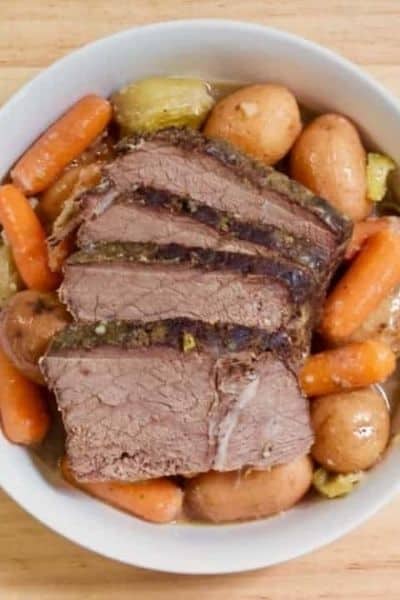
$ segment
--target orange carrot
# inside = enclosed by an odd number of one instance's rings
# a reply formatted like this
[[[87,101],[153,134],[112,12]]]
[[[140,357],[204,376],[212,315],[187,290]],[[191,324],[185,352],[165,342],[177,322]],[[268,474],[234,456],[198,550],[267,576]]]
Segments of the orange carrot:
[[[55,181],[65,167],[85,150],[106,127],[111,118],[112,111],[110,103],[106,100],[96,95],[89,95],[84,97],[75,104],[40,137],[22,157],[11,171],[12,181],[27,194],[35,194],[44,190]]]
[[[0,415],[4,433],[11,442],[27,445],[35,444],[41,442],[48,431],[50,424],[49,414],[40,387],[24,377],[13,365],[3,351],[0,348]]]
[[[93,163],[87,165],[74,167],[67,169],[61,177],[50,187],[46,191],[41,197],[37,208],[37,212],[40,218],[41,222],[45,224],[50,231],[54,223],[62,211],[67,202],[74,199],[83,192],[99,183],[101,178],[101,165],[97,163]]]
[[[320,328],[320,332],[326,339],[335,344],[345,341],[363,322],[366,318],[379,304],[386,297],[400,284],[400,230],[390,227],[382,230],[370,238],[337,285],[328,297],[323,312]]]
[[[50,291],[56,289],[60,279],[50,271],[48,264],[48,256],[44,230],[29,202],[18,188],[10,184],[0,186],[0,221],[5,231],[7,239],[11,247],[14,259],[19,272],[27,287],[40,291]]]
[[[299,379],[301,387],[307,396],[320,396],[363,387],[383,381],[392,374],[396,366],[396,358],[390,347],[381,342],[373,340],[349,344],[332,350],[328,350],[312,356],[308,358],[300,372]]]
[[[397,217],[383,217],[379,218],[371,218],[354,224],[352,237],[346,249],[345,256],[345,260],[352,260],[357,253],[361,250],[367,240],[374,235],[379,232],[390,227],[396,227],[400,229],[400,219]]]
[[[167,523],[176,519],[181,512],[183,499],[183,492],[174,482],[166,478],[153,479],[139,482],[122,482],[118,481],[100,482],[78,482],[75,478],[67,459],[63,458],[61,462],[61,471],[64,478],[68,483],[109,504],[151,522],[160,523]]]
[[[75,246],[75,236],[72,232],[72,236],[71,234],[53,246],[49,246],[48,251],[48,257],[49,267],[52,272],[57,273],[61,272],[65,261],[72,252]]]

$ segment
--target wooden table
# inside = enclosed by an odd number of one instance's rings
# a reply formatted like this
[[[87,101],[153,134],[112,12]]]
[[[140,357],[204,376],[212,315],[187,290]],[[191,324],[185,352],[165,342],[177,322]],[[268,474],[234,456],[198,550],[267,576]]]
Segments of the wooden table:
[[[0,600],[117,600],[136,598],[142,600],[226,600],[311,600],[315,599],[368,600],[373,599],[398,600],[400,596],[400,498],[369,522],[344,539],[311,555],[284,565],[257,572],[234,576],[204,577],[181,577],[158,574],[124,566],[101,558],[75,546],[40,525],[0,492]],[[361,65],[400,97],[400,0],[81,0],[0,0],[0,103],[30,78],[53,61],[83,43],[130,26],[153,21],[180,18],[209,17],[231,18],[254,21],[285,29],[316,41],[340,52]]]

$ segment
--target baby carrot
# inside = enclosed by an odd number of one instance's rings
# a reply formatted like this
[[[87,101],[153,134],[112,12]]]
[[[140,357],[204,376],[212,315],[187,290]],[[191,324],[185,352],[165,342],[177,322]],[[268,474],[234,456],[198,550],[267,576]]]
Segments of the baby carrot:
[[[4,228],[7,239],[11,247],[14,259],[19,272],[27,287],[40,291],[50,291],[56,289],[60,279],[50,271],[48,264],[48,256],[44,230],[29,202],[18,188],[11,184],[7,184],[0,187],[0,222]]]
[[[346,249],[345,256],[345,260],[352,260],[357,253],[358,253],[369,238],[379,232],[389,227],[396,227],[400,228],[400,219],[397,217],[382,217],[380,218],[371,218],[354,224],[352,237]]]
[[[101,165],[97,163],[93,163],[88,165],[74,167],[67,169],[61,177],[51,186],[46,191],[41,197],[37,209],[37,213],[42,223],[51,231],[53,225],[62,212],[66,202],[71,201],[83,192],[99,183],[101,178]]]
[[[166,478],[153,479],[139,482],[122,482],[118,481],[100,482],[81,482],[76,480],[71,470],[68,460],[64,457],[61,462],[61,471],[64,478],[68,483],[109,504],[151,522],[160,523],[167,523],[176,519],[181,512],[183,499],[183,492],[175,483]]]
[[[41,442],[49,429],[50,423],[49,414],[40,387],[24,377],[13,365],[3,351],[0,348],[0,413],[3,429],[6,436],[11,442],[27,445],[35,444]]]
[[[301,387],[307,396],[320,396],[367,386],[372,384],[381,382],[391,375],[395,369],[396,363],[395,355],[387,345],[381,342],[373,340],[350,344],[334,349],[322,352],[309,357],[300,372],[299,379]]]
[[[26,152],[11,171],[12,181],[27,194],[35,194],[44,190],[55,181],[65,167],[85,150],[106,127],[111,118],[112,111],[110,103],[106,100],[96,95],[89,95],[84,97],[75,104],[42,135]]]
[[[75,244],[74,234],[68,236],[53,246],[49,246],[48,251],[48,261],[50,270],[55,273],[60,273],[65,261],[68,257],[73,251]]]
[[[345,274],[328,297],[324,307],[320,328],[320,332],[326,339],[335,344],[345,341],[363,322],[366,318],[379,304],[386,297],[400,284],[400,230],[394,227],[389,227],[382,230],[368,240]]]

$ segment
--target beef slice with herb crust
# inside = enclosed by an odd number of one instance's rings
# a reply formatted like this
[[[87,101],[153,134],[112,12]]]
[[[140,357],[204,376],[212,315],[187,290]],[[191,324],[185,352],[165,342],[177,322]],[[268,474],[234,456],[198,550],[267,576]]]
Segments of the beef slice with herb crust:
[[[170,245],[123,244],[100,244],[72,256],[64,267],[65,278],[60,291],[60,296],[76,319],[84,321],[109,320],[150,320],[184,317],[211,323],[221,322],[241,324],[245,326],[263,328],[270,332],[288,328],[307,353],[310,334],[309,320],[312,314],[312,303],[315,292],[315,284],[307,270],[275,256],[263,257]]]
[[[310,426],[307,401],[301,394],[294,374],[285,359],[285,344],[265,333],[235,326],[212,326],[185,320],[146,324],[121,323],[73,325],[57,336],[40,366],[50,388],[55,392],[67,434],[67,452],[74,475],[81,481],[122,480],[130,481],[213,470],[226,471],[247,467],[263,469],[288,462],[309,451],[313,438]]]
[[[179,225],[178,216],[192,218],[189,228],[204,247],[215,247],[215,234],[199,225],[216,226],[211,222],[219,215],[232,221],[234,226],[227,231],[220,228],[219,236],[244,240],[258,246],[264,246],[308,267],[326,285],[341,259],[352,229],[350,221],[327,203],[293,180],[272,168],[256,162],[224,142],[208,139],[198,132],[190,130],[169,129],[145,136],[135,137],[119,143],[119,154],[104,168],[102,184],[86,193],[75,203],[71,218],[54,233],[53,243],[61,239],[80,224],[83,224],[80,238],[82,245],[99,240],[103,232],[107,241],[149,241],[146,237],[138,240],[138,225],[125,222],[136,215],[144,221],[144,235],[150,215],[145,216],[145,211],[134,213],[134,206],[128,206],[129,200],[137,200],[136,191],[142,195],[141,202],[147,209],[161,208],[169,210],[173,207],[174,218],[157,213],[155,225],[155,236],[160,236],[160,228],[167,243],[181,243],[182,236],[187,239]],[[109,212],[107,218],[95,221],[115,203],[119,203],[119,207]],[[177,240],[171,239],[173,233],[177,234]],[[111,229],[107,233],[107,219]]]
[[[324,200],[313,195],[310,191],[271,167],[267,167],[253,160],[224,142],[208,139],[196,131],[172,129],[126,140],[120,144],[120,155],[105,168],[104,194],[108,194],[108,202],[112,197],[140,188],[150,188],[167,191],[178,196],[188,197],[195,201],[222,211],[230,212],[239,219],[276,227],[297,237],[308,240],[310,244],[327,249],[329,253],[331,264],[336,261],[351,233],[351,224],[347,218],[340,214]]]
[[[177,196],[165,190],[142,188],[130,193],[121,194],[109,205],[97,211],[97,200],[89,194],[85,200],[87,215],[78,232],[78,245],[82,248],[101,242],[153,242],[159,244],[177,244],[190,247],[198,247],[224,251],[267,256],[274,252],[285,258],[308,268],[318,280],[326,278],[329,255],[328,249],[310,245],[308,241],[289,234],[276,227],[237,219],[232,213],[222,211],[195,201],[191,198]]]

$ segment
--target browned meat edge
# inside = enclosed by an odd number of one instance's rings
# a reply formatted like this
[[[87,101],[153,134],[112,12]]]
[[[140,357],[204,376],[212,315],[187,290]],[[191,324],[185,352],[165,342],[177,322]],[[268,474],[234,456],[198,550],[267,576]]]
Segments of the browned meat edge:
[[[290,201],[303,207],[316,216],[326,228],[335,234],[338,246],[342,244],[350,237],[352,226],[350,220],[336,210],[322,198],[316,196],[309,190],[297,182],[271,167],[266,166],[241,153],[228,143],[220,140],[208,139],[198,132],[191,129],[184,129],[170,128],[155,133],[144,135],[138,135],[121,141],[117,146],[117,152],[122,153],[130,152],[142,144],[144,140],[167,142],[191,152],[196,151],[213,157],[251,183],[259,189],[270,188],[283,195]]]
[[[174,244],[162,246],[146,243],[125,243],[98,243],[89,248],[75,253],[68,259],[67,264],[87,264],[96,263],[125,261],[145,263],[165,263],[186,264],[191,268],[197,268],[205,270],[225,270],[234,271],[244,274],[264,275],[275,279],[288,288],[293,301],[298,305],[312,299],[315,292],[315,283],[308,270],[276,256],[263,257],[227,252],[218,252],[211,249],[185,247]]]
[[[136,203],[152,210],[166,210],[174,214],[189,217],[198,222],[214,229],[223,237],[238,239],[276,252],[286,258],[309,268],[313,273],[325,278],[330,267],[330,257],[326,249],[312,244],[307,240],[296,237],[272,225],[266,225],[250,222],[243,222],[237,219],[230,213],[199,203],[188,197],[181,197],[173,194],[166,190],[159,190],[151,188],[140,188],[134,192],[122,194],[115,199],[114,203],[123,204]],[[83,232],[86,225],[82,224]],[[81,248],[86,245],[81,243]]]
[[[212,325],[204,322],[187,319],[170,319],[145,323],[139,322],[118,321],[70,324],[54,337],[48,350],[48,354],[55,354],[70,350],[90,350],[94,348],[106,346],[116,346],[124,349],[164,345],[183,352],[200,351],[208,352],[218,357],[226,354],[235,353],[247,350],[252,352],[256,355],[265,352],[272,351],[293,368],[292,357],[293,350],[292,341],[286,331],[277,331],[269,334],[263,330],[231,324],[224,324],[220,323]]]

